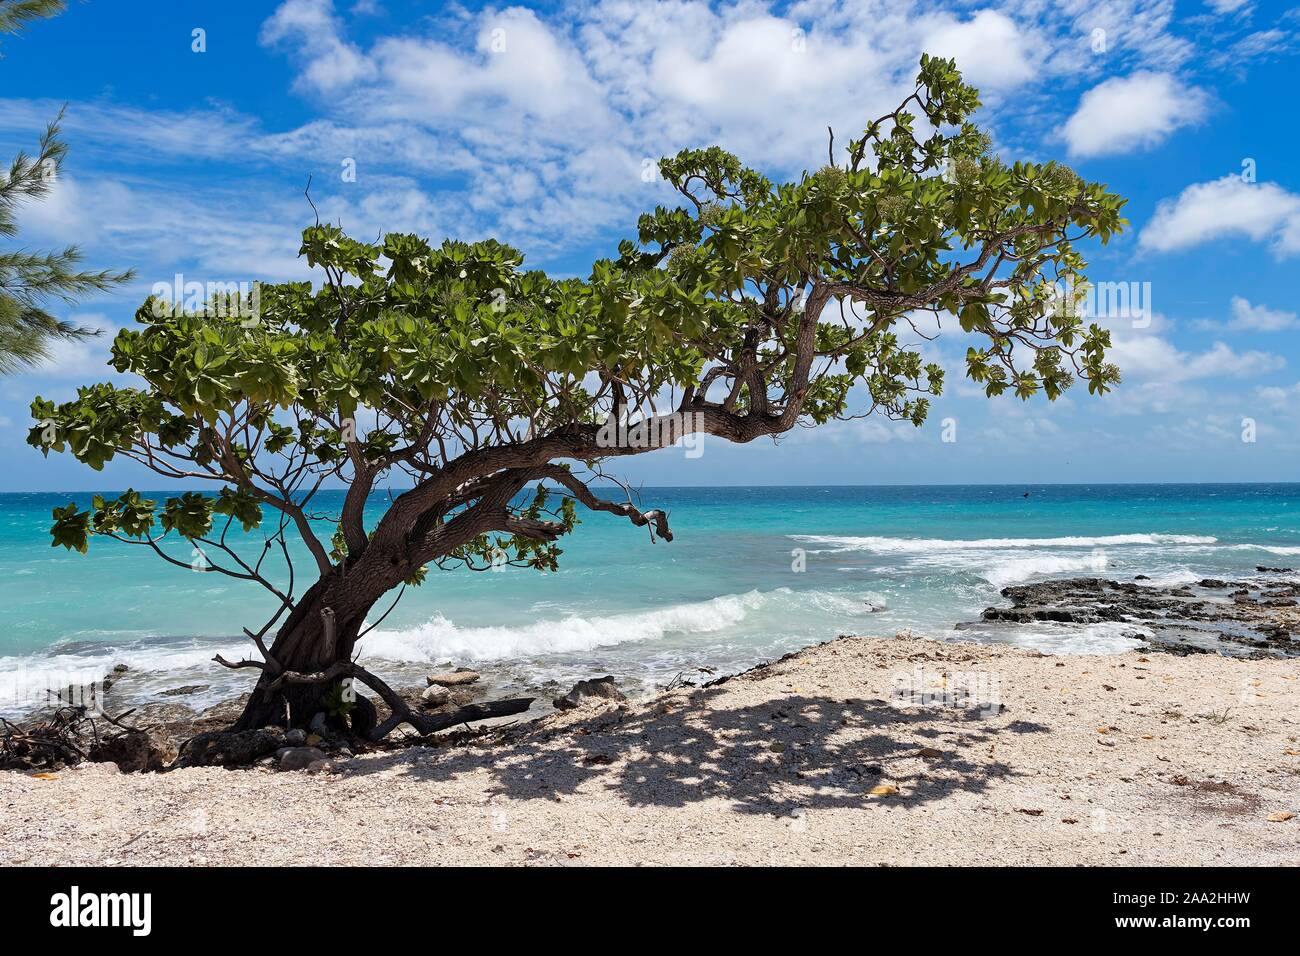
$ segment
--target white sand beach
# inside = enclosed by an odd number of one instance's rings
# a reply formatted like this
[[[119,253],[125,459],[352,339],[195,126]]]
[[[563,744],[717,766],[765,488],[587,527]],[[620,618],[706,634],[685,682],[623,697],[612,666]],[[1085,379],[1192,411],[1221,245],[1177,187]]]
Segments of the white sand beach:
[[[7,864],[504,864],[537,865],[648,864],[1083,864],[1288,865],[1300,860],[1300,814],[1300,661],[1131,653],[1109,656],[1043,656],[1035,651],[904,637],[842,638],[708,688],[687,689],[628,704],[599,703],[505,729],[497,738],[466,746],[417,746],[345,759],[330,773],[202,768],[155,774],[121,774],[110,765],[90,764],[42,779],[14,772],[0,774],[0,862]],[[999,713],[944,704],[944,689],[995,688]],[[902,707],[895,695],[905,683],[939,698]]]

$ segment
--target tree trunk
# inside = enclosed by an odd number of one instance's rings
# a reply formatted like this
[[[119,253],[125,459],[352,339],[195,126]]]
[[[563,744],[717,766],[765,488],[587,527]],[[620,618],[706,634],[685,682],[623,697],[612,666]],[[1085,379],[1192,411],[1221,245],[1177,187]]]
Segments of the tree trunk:
[[[333,665],[351,660],[358,634],[369,611],[388,588],[365,587],[362,581],[344,580],[341,575],[335,574],[322,578],[304,594],[276,635],[268,651],[281,670],[269,666],[263,672],[243,713],[232,729],[238,731],[270,726],[307,727],[318,712],[329,712],[327,701],[342,679],[316,683],[288,683],[272,688],[278,674],[284,671],[306,674],[326,671]],[[356,704],[353,709],[353,721],[373,726],[374,707],[354,689]],[[347,729],[347,720],[337,713],[329,721],[340,729]]]

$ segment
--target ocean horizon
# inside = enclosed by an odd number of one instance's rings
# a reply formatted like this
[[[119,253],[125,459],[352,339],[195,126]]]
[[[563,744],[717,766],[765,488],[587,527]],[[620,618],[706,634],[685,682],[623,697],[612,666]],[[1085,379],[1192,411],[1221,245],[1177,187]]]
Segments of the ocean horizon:
[[[648,533],[615,516],[578,511],[583,523],[564,541],[559,572],[432,570],[424,586],[412,589],[360,643],[362,659],[401,682],[446,664],[475,666],[504,686],[535,687],[610,673],[635,690],[736,671],[842,634],[889,635],[902,631],[930,637],[1017,643],[1051,653],[1112,653],[1142,645],[1127,624],[954,627],[977,619],[1007,585],[1082,574],[1174,585],[1209,577],[1248,579],[1258,567],[1300,559],[1300,483],[1028,484],[664,486],[639,489],[643,506],[667,508],[676,540],[651,542]],[[201,707],[247,690],[250,672],[230,672],[210,662],[213,655],[245,657],[252,648],[240,629],[259,627],[274,608],[255,584],[175,568],[143,547],[95,539],[87,556],[49,547],[50,510],[71,501],[88,504],[93,492],[0,492],[0,712],[23,709],[32,690],[51,670],[96,679],[119,662],[130,668],[118,691],[129,704],[170,699]],[[192,546],[176,541],[167,551],[189,565]],[[338,506],[343,490],[320,492],[321,508]],[[238,536],[256,554],[262,533]],[[159,498],[180,493],[179,488],[142,493]],[[377,520],[383,500],[366,517]]]

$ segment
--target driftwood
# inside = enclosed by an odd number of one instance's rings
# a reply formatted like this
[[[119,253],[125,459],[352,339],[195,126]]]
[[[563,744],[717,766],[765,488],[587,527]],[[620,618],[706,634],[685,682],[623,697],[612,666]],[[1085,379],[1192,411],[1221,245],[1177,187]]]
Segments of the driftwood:
[[[390,717],[376,725],[373,705],[368,700],[361,710],[364,717],[354,723],[353,731],[371,741],[380,741],[401,723],[411,724],[422,736],[472,721],[513,715],[526,712],[535,698],[513,698],[466,705],[451,713],[434,715],[423,714],[413,710],[404,698],[380,678],[354,662],[340,661],[321,671],[305,672],[273,669],[272,664],[249,660],[230,663],[218,655],[213,660],[228,667],[257,667],[275,674],[267,686],[272,692],[288,685],[317,685],[347,678],[358,680],[375,691],[391,710]],[[357,697],[358,705],[363,698]]]
[[[535,698],[514,698],[467,705],[447,714],[431,715],[420,713],[412,709],[405,699],[381,679],[355,664],[349,664],[351,675],[375,691],[391,709],[391,715],[371,731],[370,740],[378,741],[402,723],[410,724],[423,736],[445,729],[473,721],[522,713],[528,710]]]
[[[451,713],[432,715],[421,714],[412,710],[402,701],[404,712],[395,711],[385,722],[374,729],[372,740],[378,740],[402,723],[408,723],[423,735],[479,720],[515,715],[526,712],[535,698],[511,698],[466,705]]]
[[[37,722],[22,726],[0,717],[0,769],[34,770],[54,769],[92,759],[91,755],[112,737],[102,738],[98,723],[102,721],[121,731],[118,737],[135,731],[120,724],[132,711],[115,718],[103,713],[92,716],[84,706],[64,706]]]

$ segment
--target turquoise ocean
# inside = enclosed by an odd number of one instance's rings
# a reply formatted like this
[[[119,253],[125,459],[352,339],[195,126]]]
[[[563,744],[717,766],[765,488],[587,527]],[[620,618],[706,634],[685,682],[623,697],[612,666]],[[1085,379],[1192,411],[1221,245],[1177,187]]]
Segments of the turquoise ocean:
[[[1300,566],[1300,484],[1086,486],[730,487],[640,489],[641,505],[668,509],[676,540],[651,542],[647,533],[614,516],[587,513],[563,546],[558,573],[511,569],[487,572],[432,569],[424,587],[408,589],[398,605],[362,642],[362,657],[383,673],[412,680],[443,663],[481,667],[504,685],[533,686],[611,673],[636,689],[734,671],[840,634],[890,635],[907,630],[920,635],[1021,643],[1052,653],[1115,653],[1138,644],[1117,625],[953,630],[956,623],[976,619],[1006,585],[1063,576],[1098,575],[1125,580],[1143,573],[1158,583],[1190,582],[1203,577],[1251,578],[1257,565]],[[130,669],[119,690],[128,702],[142,702],[184,685],[202,688],[175,699],[198,707],[248,688],[252,671],[229,672],[210,662],[213,655],[247,656],[252,644],[238,636],[243,627],[258,628],[273,607],[258,585],[169,566],[145,548],[97,539],[86,556],[49,546],[50,509],[91,495],[44,493],[0,494],[0,711],[22,709],[30,686],[51,671],[84,673],[91,681],[119,662]],[[322,507],[337,505],[343,492],[325,492]],[[170,552],[188,564],[192,551],[183,544]],[[260,550],[262,535],[245,537],[251,554]],[[300,551],[300,575],[311,566]]]

